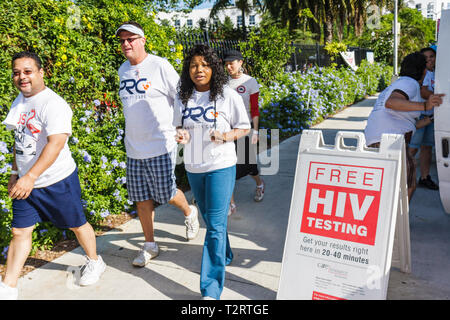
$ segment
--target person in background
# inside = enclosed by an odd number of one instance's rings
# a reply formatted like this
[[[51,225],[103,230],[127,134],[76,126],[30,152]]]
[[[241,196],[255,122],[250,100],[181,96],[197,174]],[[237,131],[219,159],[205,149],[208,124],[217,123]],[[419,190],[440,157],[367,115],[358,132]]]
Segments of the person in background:
[[[121,46],[122,52],[127,59],[118,70],[120,81],[119,95],[123,105],[123,110],[125,117],[125,144],[127,156],[127,188],[129,200],[136,202],[137,211],[145,238],[144,246],[138,253],[132,264],[138,267],[143,267],[152,259],[159,255],[159,248],[154,239],[154,213],[155,203],[163,204],[168,203],[174,205],[182,211],[185,217],[186,237],[189,241],[196,238],[199,230],[197,208],[193,205],[189,205],[183,192],[177,188],[175,173],[177,145],[173,138],[175,134],[175,129],[172,124],[173,120],[173,107],[179,75],[168,61],[160,57],[146,53],[145,47],[146,40],[143,29],[137,22],[129,21],[120,25],[115,33]]]
[[[190,185],[207,228],[203,249],[200,279],[200,289],[203,299],[220,299],[225,279],[225,266],[229,264],[233,258],[227,231],[227,214],[236,176],[236,165],[237,159],[235,150],[234,141],[247,134],[250,130],[250,124],[243,101],[236,91],[226,86],[228,80],[221,61],[213,50],[205,45],[196,45],[188,53],[184,61],[175,106],[174,124],[177,128],[176,141],[184,145],[184,163]]]
[[[256,79],[244,73],[243,62],[243,57],[240,51],[236,50],[231,50],[225,53],[224,61],[226,69],[229,75],[229,86],[233,89],[237,91],[242,98],[246,107],[247,113],[253,129],[250,134],[244,137],[245,147],[245,153],[241,155],[238,151],[238,161],[236,165],[236,180],[248,175],[252,177],[256,184],[254,200],[258,202],[263,200],[265,189],[265,184],[263,180],[260,176],[257,164],[256,153],[255,149],[259,138],[259,104],[258,102],[260,86]],[[229,215],[234,214],[237,209],[233,195],[232,197],[230,207]],[[237,144],[241,142],[236,142],[236,150],[239,151]]]
[[[45,85],[42,63],[38,55],[31,52],[24,51],[14,55],[12,59],[12,77],[14,84],[20,93],[14,101],[6,118],[3,122],[9,130],[14,130],[15,142],[13,151],[14,157],[10,179],[8,185],[8,192],[13,201],[12,239],[9,246],[5,278],[0,283],[0,299],[18,299],[17,283],[22,269],[30,252],[32,244],[32,232],[38,222],[49,221],[59,228],[72,230],[86,254],[86,263],[81,269],[80,286],[87,286],[96,283],[105,270],[106,265],[96,251],[96,238],[92,226],[87,222],[81,202],[81,191],[76,164],[72,157],[67,141],[72,132],[72,110],[65,100]]]
[[[438,190],[439,186],[431,179],[430,172],[432,157],[432,149],[435,144],[434,133],[434,111],[433,110],[423,111],[420,116],[420,119],[430,119],[431,123],[417,130],[412,137],[409,146],[411,155],[414,159],[420,147],[419,159],[420,165],[420,173],[421,175],[418,181],[418,186],[422,186],[432,190]],[[434,93],[434,76],[436,56],[436,52],[433,48],[429,47],[419,51],[425,55],[427,71],[421,87],[421,97],[426,101],[430,95]]]
[[[409,150],[409,145],[412,134],[419,128],[429,124],[432,121],[428,118],[424,119],[419,119],[421,112],[431,110],[436,106],[442,105],[442,98],[445,94],[431,94],[425,102],[422,100],[420,92],[420,84],[424,79],[426,72],[426,59],[424,55],[418,52],[407,55],[402,61],[401,66],[400,77],[393,83],[381,92],[368,118],[365,130],[366,145],[377,148],[380,146],[381,137],[383,133],[399,134],[404,135],[406,144],[407,170],[408,194],[409,201],[411,199],[416,187],[415,163]]]

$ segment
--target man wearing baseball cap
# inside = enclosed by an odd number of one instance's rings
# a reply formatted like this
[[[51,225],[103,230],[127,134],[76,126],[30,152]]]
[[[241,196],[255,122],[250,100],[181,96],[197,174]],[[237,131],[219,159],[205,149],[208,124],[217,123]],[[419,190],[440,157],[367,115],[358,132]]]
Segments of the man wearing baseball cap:
[[[155,203],[163,204],[170,203],[184,212],[187,240],[193,240],[198,234],[199,226],[197,208],[188,204],[183,192],[176,187],[175,176],[174,172],[176,163],[177,145],[174,138],[176,132],[172,124],[173,118],[173,105],[176,94],[179,75],[168,61],[160,57],[147,53],[145,49],[146,40],[143,28],[137,22],[129,21],[119,26],[115,34],[120,42],[122,52],[127,59],[118,70],[120,81],[119,95],[122,102],[125,119],[125,144],[127,156],[127,189],[129,199],[136,202],[137,210],[145,238],[144,245],[133,262],[134,266],[142,267],[159,254],[159,249],[154,238],[154,213]]]

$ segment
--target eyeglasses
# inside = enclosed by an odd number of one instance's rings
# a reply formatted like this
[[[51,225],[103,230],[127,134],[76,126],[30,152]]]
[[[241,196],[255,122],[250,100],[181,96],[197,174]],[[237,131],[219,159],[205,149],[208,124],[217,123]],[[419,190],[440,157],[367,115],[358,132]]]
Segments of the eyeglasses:
[[[135,38],[119,39],[118,40],[121,45],[123,45],[126,41],[130,44],[137,39],[142,38],[140,37],[135,37]]]

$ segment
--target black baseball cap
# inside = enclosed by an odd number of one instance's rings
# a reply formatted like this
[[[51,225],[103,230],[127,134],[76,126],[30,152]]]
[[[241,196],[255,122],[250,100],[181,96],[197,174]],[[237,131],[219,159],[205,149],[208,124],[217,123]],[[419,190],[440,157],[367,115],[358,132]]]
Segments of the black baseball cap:
[[[226,52],[223,61],[227,61],[242,60],[244,59],[240,51],[236,50],[230,50]]]

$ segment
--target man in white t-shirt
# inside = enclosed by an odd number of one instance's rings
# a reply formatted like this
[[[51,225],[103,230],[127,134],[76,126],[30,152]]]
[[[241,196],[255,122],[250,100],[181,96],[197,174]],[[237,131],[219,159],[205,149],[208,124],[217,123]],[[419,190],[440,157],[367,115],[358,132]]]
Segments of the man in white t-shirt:
[[[133,21],[123,23],[117,30],[116,34],[121,45],[122,52],[127,59],[118,70],[120,81],[119,95],[122,101],[125,118],[125,144],[127,155],[127,184],[128,196],[130,200],[136,202],[137,210],[142,227],[145,239],[144,247],[133,261],[133,265],[142,267],[159,254],[159,250],[154,238],[154,212],[155,202],[161,204],[169,203],[182,210],[185,217],[186,233],[186,239],[191,240],[197,236],[199,228],[197,208],[187,202],[183,192],[176,187],[174,170],[176,163],[177,144],[174,139],[176,132],[173,126],[173,107],[179,76],[167,60],[147,53],[145,49],[146,40],[143,29],[139,24]]]
[[[67,228],[73,231],[87,255],[86,265],[82,269],[81,285],[90,285],[98,281],[106,266],[101,257],[96,254],[96,243],[95,234],[91,226],[86,220],[81,202],[81,191],[76,166],[66,141],[71,134],[72,109],[64,100],[45,85],[43,77],[44,73],[40,59],[35,53],[21,52],[14,55],[12,61],[13,81],[20,93],[14,101],[6,118],[3,122],[9,130],[14,130],[15,142],[13,151],[14,157],[10,179],[8,185],[8,192],[13,201],[12,239],[8,250],[6,274],[4,280],[0,282],[0,299],[18,299],[17,282],[32,245],[32,232],[37,222],[50,221],[59,228]]]
[[[410,152],[413,157],[415,157],[419,149],[420,177],[418,181],[418,185],[433,190],[438,190],[439,186],[431,179],[430,172],[432,157],[432,149],[435,144],[434,133],[434,110],[427,111],[422,111],[420,118],[423,119],[431,118],[431,123],[417,130],[411,138],[410,148]],[[424,54],[427,62],[427,72],[420,89],[421,97],[426,100],[434,91],[434,71],[435,67],[436,53],[434,49],[430,47],[421,50],[420,52]]]
[[[387,133],[405,135],[408,179],[408,197],[410,201],[416,187],[415,174],[415,163],[409,151],[409,143],[412,135],[418,128],[430,123],[430,119],[418,119],[421,112],[431,110],[436,106],[442,105],[442,98],[443,94],[432,94],[425,102],[421,97],[419,83],[423,81],[426,73],[426,60],[422,53],[416,52],[405,57],[402,61],[401,65],[400,78],[385,89],[379,96],[368,118],[365,132],[366,144],[370,147],[379,147],[382,134]]]

